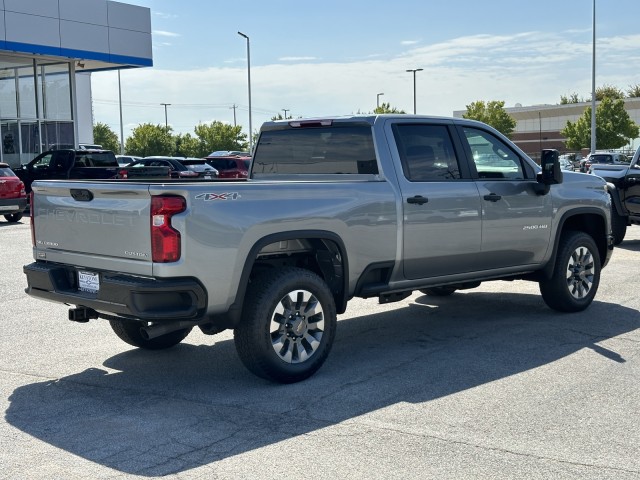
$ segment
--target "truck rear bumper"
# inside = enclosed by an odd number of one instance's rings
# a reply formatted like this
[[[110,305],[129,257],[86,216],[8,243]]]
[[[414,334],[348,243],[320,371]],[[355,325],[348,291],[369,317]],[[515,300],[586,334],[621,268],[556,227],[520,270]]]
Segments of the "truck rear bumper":
[[[203,317],[206,311],[207,295],[203,286],[193,278],[155,279],[139,277],[112,272],[95,272],[99,279],[99,289],[95,292],[79,290],[78,272],[84,269],[47,262],[36,262],[25,266],[23,270],[26,275],[28,285],[24,292],[34,297],[56,302],[87,307],[102,313],[140,319],[151,322],[188,319],[195,320]]]

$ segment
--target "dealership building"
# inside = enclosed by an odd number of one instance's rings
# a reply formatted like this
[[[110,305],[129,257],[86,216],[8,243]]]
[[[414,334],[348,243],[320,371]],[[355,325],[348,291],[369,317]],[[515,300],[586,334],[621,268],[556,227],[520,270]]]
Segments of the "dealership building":
[[[150,9],[108,0],[0,0],[0,137],[2,141],[0,160],[14,166],[27,162],[39,153],[55,146],[72,146],[93,142],[93,128],[90,72],[153,66]]]

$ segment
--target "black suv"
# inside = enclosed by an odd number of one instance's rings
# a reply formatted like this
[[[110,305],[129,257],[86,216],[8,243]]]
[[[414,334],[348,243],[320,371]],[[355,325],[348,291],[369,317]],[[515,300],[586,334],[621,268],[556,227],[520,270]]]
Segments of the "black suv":
[[[109,150],[93,149],[62,149],[60,150],[50,150],[39,155],[28,163],[14,170],[17,176],[24,182],[27,193],[31,191],[31,185],[33,181],[47,179],[98,179],[113,178],[117,173],[118,163],[114,153]]]

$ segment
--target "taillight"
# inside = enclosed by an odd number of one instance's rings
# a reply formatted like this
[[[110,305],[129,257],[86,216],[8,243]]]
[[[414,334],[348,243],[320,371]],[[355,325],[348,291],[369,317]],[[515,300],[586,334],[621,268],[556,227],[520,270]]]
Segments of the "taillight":
[[[176,214],[183,212],[186,208],[186,201],[183,197],[177,196],[152,196],[151,201],[151,236],[152,258],[153,262],[163,263],[174,262],[180,259],[181,253],[181,234],[171,226],[171,217]]]
[[[30,224],[32,244],[34,248],[36,244],[35,241],[35,228],[34,219],[35,215],[34,202],[34,196],[33,189],[29,194]]]

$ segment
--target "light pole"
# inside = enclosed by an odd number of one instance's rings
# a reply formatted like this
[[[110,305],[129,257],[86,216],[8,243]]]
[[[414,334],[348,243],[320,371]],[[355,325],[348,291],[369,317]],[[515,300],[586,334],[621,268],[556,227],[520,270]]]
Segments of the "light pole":
[[[379,102],[380,96],[384,95],[384,93],[378,93],[377,96],[377,108],[381,107]]]
[[[593,0],[593,19],[592,30],[593,34],[592,47],[592,97],[591,128],[591,144],[590,146],[591,154],[594,154],[596,150],[596,88],[595,84],[596,78],[596,0]]]
[[[237,33],[241,36],[246,39],[247,53],[247,65],[248,87],[249,116],[249,151],[252,152],[252,146],[253,142],[252,135],[252,115],[251,92],[251,77],[250,70],[251,72],[250,63],[250,41],[248,36],[242,32],[238,31]]]
[[[123,125],[123,120],[122,105],[121,82],[120,69],[118,69],[118,82],[119,104],[119,108],[120,130],[120,155],[124,155],[124,148]]]
[[[161,103],[160,105],[164,106],[165,118],[165,128],[168,129],[168,124],[167,107],[172,104],[166,103]]]
[[[542,128],[541,113],[542,112],[538,111],[539,121],[539,149],[542,155]]]
[[[418,113],[417,112],[416,105],[416,72],[421,71],[424,69],[420,68],[418,69],[407,69],[406,72],[412,72],[413,74],[413,78],[414,108],[414,114]]]

